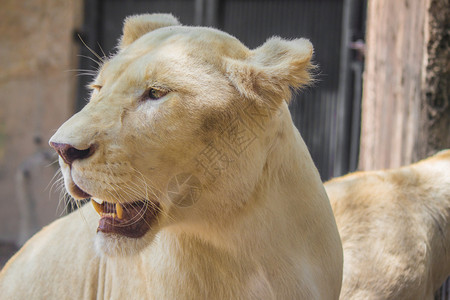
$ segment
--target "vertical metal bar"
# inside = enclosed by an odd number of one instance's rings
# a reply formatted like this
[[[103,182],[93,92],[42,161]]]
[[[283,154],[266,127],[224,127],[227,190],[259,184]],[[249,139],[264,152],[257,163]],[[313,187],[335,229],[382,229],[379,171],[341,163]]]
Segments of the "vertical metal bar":
[[[350,131],[349,152],[349,162],[348,171],[353,171],[357,169],[359,154],[360,131],[361,113],[362,82],[363,62],[353,62],[352,65],[352,70],[354,77],[353,84],[352,111]]]
[[[205,21],[204,25],[217,28],[219,24],[219,0],[206,0],[206,10]]]
[[[200,26],[204,24],[204,12],[205,0],[195,0],[195,10],[194,15],[195,13],[194,22],[194,23],[196,26]]]
[[[82,30],[79,33],[84,42],[92,49],[97,52],[99,52],[99,47],[96,42],[99,42],[100,32],[102,26],[100,18],[102,4],[102,0],[90,0],[88,1],[84,1],[84,22]],[[86,103],[86,99],[88,95],[86,88],[86,86],[91,79],[89,76],[79,76],[77,92],[77,98],[75,106],[75,110],[78,111],[82,109]],[[79,69],[86,70],[92,70],[93,68],[92,62],[86,58],[80,57],[79,65]],[[75,40],[80,43],[80,52],[81,56],[85,56],[92,57],[92,53],[85,47],[78,36],[74,36]]]
[[[333,167],[333,176],[338,176],[347,172],[349,163],[349,131],[350,127],[349,118],[349,86],[350,70],[349,66],[350,60],[350,54],[349,45],[351,41],[351,27],[352,9],[354,4],[354,0],[344,0],[342,24],[342,32],[340,58],[340,68],[338,94],[338,102],[336,116],[335,132],[333,135],[333,142],[331,151]]]
[[[353,51],[353,59],[351,64],[351,68],[353,76],[353,91],[352,95],[353,101],[353,105],[351,109],[352,113],[352,119],[350,127],[350,142],[349,171],[354,171],[358,168],[361,133],[361,116],[363,76],[365,53],[365,45],[367,0],[355,2],[353,18],[354,18],[352,29],[354,30],[352,38],[353,39],[351,47]]]

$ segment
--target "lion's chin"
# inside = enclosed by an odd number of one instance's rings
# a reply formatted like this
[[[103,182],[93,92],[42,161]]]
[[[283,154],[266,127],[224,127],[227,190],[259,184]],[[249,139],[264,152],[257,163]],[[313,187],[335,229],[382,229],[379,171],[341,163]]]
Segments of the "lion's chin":
[[[144,237],[140,238],[130,238],[123,236],[115,234],[108,233],[98,232],[95,238],[95,248],[98,254],[101,256],[105,255],[111,257],[123,257],[136,255],[140,253],[143,249],[150,245],[155,236],[152,229],[150,233],[149,231]]]

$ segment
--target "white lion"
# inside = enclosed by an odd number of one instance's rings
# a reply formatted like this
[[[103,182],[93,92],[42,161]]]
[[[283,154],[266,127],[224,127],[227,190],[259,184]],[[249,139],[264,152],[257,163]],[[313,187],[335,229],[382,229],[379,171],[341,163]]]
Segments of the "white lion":
[[[332,180],[325,184],[334,212],[342,240],[344,252],[344,272],[341,299],[395,299],[416,300],[433,299],[435,292],[450,274],[450,149],[439,153],[432,157],[415,164],[397,169],[356,173]]]
[[[95,202],[53,223],[34,236],[7,264],[0,275],[1,299],[338,299],[342,277],[342,247],[330,204],[318,174],[300,134],[293,125],[287,106],[292,90],[308,83],[312,45],[306,39],[286,40],[271,38],[258,49],[250,50],[233,37],[215,29],[180,26],[171,15],[140,15],[126,19],[118,53],[103,64],[92,86],[92,96],[85,108],[62,125],[50,142],[60,155],[60,163],[67,191],[76,199],[91,197]]]

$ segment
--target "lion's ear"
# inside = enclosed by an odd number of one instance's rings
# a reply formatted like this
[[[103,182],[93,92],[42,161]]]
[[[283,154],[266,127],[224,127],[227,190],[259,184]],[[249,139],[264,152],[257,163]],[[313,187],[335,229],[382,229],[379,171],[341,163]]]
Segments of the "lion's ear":
[[[122,49],[126,47],[145,34],[156,29],[164,27],[179,25],[179,21],[171,14],[142,14],[128,17],[125,19],[123,29],[123,34],[119,42],[119,48]]]
[[[311,60],[313,53],[313,45],[306,39],[284,40],[278,37],[273,37],[265,42],[263,45],[251,51],[251,55],[245,60],[240,60],[228,59],[226,69],[228,77],[233,84],[242,95],[253,98],[261,98],[268,97],[282,99],[289,101],[291,94],[291,89],[297,89],[310,83],[311,81],[311,72],[312,67]]]

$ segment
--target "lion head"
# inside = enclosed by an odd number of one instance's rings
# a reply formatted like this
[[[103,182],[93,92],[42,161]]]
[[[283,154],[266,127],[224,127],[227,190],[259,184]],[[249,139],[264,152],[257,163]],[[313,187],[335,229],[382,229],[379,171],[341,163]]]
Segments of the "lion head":
[[[96,77],[90,86],[92,93],[86,106],[62,125],[50,140],[50,145],[57,151],[66,189],[74,199],[90,198],[99,215],[97,244],[101,252],[112,255],[119,253],[135,253],[150,244],[161,228],[181,229],[205,236],[212,230],[229,226],[233,220],[255,201],[255,187],[269,167],[266,162],[278,140],[283,134],[283,126],[292,126],[286,103],[291,98],[291,89],[308,84],[312,44],[306,39],[286,40],[274,37],[256,49],[250,50],[235,38],[216,29],[181,26],[172,15],[141,15],[126,18],[117,54],[103,61]]]

